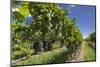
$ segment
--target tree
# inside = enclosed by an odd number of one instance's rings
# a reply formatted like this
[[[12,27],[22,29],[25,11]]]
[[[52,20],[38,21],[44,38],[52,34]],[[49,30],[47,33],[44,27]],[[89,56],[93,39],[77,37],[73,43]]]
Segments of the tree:
[[[96,40],[96,34],[97,33],[93,32],[91,33],[90,33],[88,37],[85,39],[88,41],[95,42]]]
[[[35,53],[42,51],[41,49],[42,49],[43,47],[44,51],[48,51],[52,50],[52,43],[56,42],[60,42],[61,43],[60,46],[62,47],[67,46],[68,50],[72,52],[78,48],[82,40],[82,36],[80,31],[79,30],[77,26],[75,26],[75,22],[78,20],[75,18],[73,18],[72,22],[68,16],[68,13],[66,12],[70,12],[66,10],[61,7],[57,4],[45,3],[41,3],[25,2],[21,2],[21,6],[18,7],[18,10],[20,11],[16,11],[12,13],[12,17],[15,19],[13,23],[12,21],[12,29],[13,27],[12,35],[13,35],[12,39],[15,45],[16,44],[28,43],[33,45],[33,49],[35,50]],[[33,23],[28,24],[28,25],[24,23],[25,19],[27,18],[29,14],[33,17],[32,22]]]

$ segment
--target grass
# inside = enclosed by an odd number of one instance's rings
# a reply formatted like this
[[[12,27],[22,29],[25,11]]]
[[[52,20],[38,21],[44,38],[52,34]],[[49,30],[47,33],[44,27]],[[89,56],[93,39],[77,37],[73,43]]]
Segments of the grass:
[[[96,60],[96,56],[95,51],[92,47],[89,46],[87,42],[85,42],[84,49],[84,57],[85,61],[95,61]]]
[[[18,62],[12,65],[30,65],[43,64],[48,64],[61,63],[65,63],[68,59],[68,49],[66,48],[59,48],[57,49],[56,49],[52,51],[44,52],[39,54],[31,55],[33,56],[28,56],[28,58],[24,60]],[[92,47],[89,46],[87,42],[84,43],[84,49],[83,47],[84,51],[84,61],[95,61],[96,60],[96,56],[95,51]]]
[[[27,50],[29,49],[25,50],[22,51],[20,49],[19,51],[17,50],[13,51],[12,54],[12,59],[15,60],[23,57],[29,55],[27,54],[32,54],[33,50]]]
[[[67,52],[68,52],[67,48],[60,48],[52,51],[41,53],[42,54],[33,55],[26,59],[27,60],[20,61],[14,64],[15,65],[25,65],[38,64],[45,64],[58,63],[62,63],[66,62],[67,58]]]

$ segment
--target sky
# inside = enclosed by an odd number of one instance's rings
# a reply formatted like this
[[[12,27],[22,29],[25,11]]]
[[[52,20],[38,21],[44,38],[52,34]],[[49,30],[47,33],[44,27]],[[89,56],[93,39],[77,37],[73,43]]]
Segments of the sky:
[[[70,5],[62,4],[58,4],[65,9],[67,9],[65,8],[70,6],[71,8],[71,10],[69,14],[69,18],[72,19],[75,17],[77,18],[77,20],[76,24],[80,30],[83,36],[83,38],[86,38],[91,32],[95,32],[95,27],[96,22],[95,19],[96,21],[95,17],[96,17],[95,11],[96,13],[95,6],[83,5],[85,6],[81,5],[72,5],[68,4]]]

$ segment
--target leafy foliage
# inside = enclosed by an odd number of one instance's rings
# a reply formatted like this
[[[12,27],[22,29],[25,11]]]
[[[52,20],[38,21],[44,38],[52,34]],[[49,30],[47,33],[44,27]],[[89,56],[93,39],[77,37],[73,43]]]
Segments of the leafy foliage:
[[[72,53],[79,49],[80,45],[82,41],[83,40],[82,35],[80,31],[77,26],[75,26],[76,21],[77,23],[77,19],[75,18],[72,19],[74,20],[70,20],[70,18],[68,16],[69,9],[67,10],[64,9],[57,4],[45,3],[41,3],[25,2],[21,2],[21,6],[18,7],[18,10],[20,11],[16,11],[12,13],[12,18],[16,19],[11,23],[12,29],[11,34],[12,32],[12,41],[13,51],[17,51],[19,50],[25,52],[26,52],[26,54],[31,54],[33,53],[37,54],[35,53],[46,51],[51,51],[53,50],[53,46],[56,46],[52,44],[55,43],[59,43],[59,45],[61,48],[66,47],[66,50],[67,48],[70,55]],[[25,24],[24,22],[26,18],[27,18],[29,14],[33,17],[32,22],[29,24]],[[30,52],[32,49],[33,51],[34,52]],[[27,51],[28,50],[30,51],[27,53]],[[19,3],[18,1],[17,4]],[[19,52],[18,55],[20,54]]]
[[[95,51],[96,49],[96,34],[97,33],[94,32],[90,33],[88,37],[85,39],[90,47],[94,48]]]
[[[95,42],[96,38],[96,33],[94,32],[89,35],[89,40],[93,42]]]

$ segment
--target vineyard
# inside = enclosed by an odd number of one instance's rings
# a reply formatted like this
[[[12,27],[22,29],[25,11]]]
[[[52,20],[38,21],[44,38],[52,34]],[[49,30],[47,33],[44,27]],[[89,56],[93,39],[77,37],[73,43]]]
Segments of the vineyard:
[[[79,29],[78,26],[75,25],[77,21],[77,18],[73,18],[72,21],[69,17],[70,7],[65,9],[64,9],[57,4],[47,3],[26,2],[15,1],[13,2],[12,3],[12,9],[16,9],[17,8],[19,10],[13,10],[11,14],[11,20],[12,18],[11,24],[11,28],[12,50],[12,65],[20,65],[45,64],[63,63],[72,62],[88,61],[92,61],[95,60],[95,51],[96,47],[95,46],[95,34],[90,34],[90,36],[84,40],[82,34]],[[83,49],[84,50],[88,50],[88,47],[91,53],[91,49],[93,53],[90,54],[88,53],[85,54],[86,51],[84,52],[84,60],[77,60],[75,58],[79,56],[81,48],[84,46],[83,41],[86,44]],[[88,58],[88,55],[91,55],[92,56],[92,60],[90,57],[90,56]],[[91,44],[94,44],[94,45],[91,46]],[[29,18],[30,20],[26,19]],[[74,61],[73,61],[74,59],[76,60]]]

